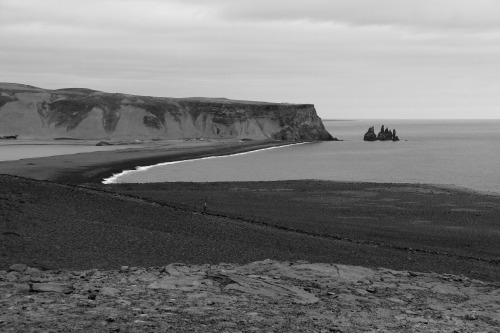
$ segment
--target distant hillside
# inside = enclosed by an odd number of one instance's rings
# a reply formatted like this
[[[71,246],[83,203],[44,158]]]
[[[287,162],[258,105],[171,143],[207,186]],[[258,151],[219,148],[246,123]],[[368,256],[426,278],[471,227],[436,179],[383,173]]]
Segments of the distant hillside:
[[[83,88],[71,88],[48,90],[22,84],[0,83],[0,136],[17,135],[21,138],[44,139],[60,137],[87,139],[170,139],[193,138],[224,138],[271,139],[297,141],[304,140],[331,140],[332,136],[326,131],[312,104],[286,104],[231,100],[220,98],[165,98],[102,92]]]

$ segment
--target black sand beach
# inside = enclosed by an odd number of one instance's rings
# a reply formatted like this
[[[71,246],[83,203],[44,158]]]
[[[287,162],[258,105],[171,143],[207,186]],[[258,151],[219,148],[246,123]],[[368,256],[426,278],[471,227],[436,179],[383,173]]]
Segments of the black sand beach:
[[[35,267],[58,269],[115,269],[121,265],[156,266],[174,262],[195,263],[213,263],[226,262],[243,263],[270,258],[278,260],[303,260],[429,272],[460,274],[495,282],[500,276],[500,246],[497,241],[500,229],[497,218],[500,212],[500,198],[425,185],[352,183],[308,181],[233,183],[184,183],[101,185],[102,178],[125,169],[178,159],[194,158],[214,154],[226,154],[257,148],[251,144],[228,144],[215,148],[166,150],[99,152],[0,163],[1,177],[1,225],[0,270],[13,263],[22,262]],[[207,214],[201,214],[204,201],[208,206]],[[268,142],[256,145],[262,147],[277,144]]]
[[[139,166],[145,166],[168,162],[201,158],[211,156],[222,156],[289,144],[289,142],[270,140],[253,141],[221,140],[199,141],[195,140],[187,141],[178,140],[168,141],[151,142],[147,147],[142,147],[109,151],[99,151],[95,152],[53,156],[0,162],[0,174],[7,174],[42,180],[56,181],[61,183],[76,184],[95,182],[100,183],[103,179],[126,170],[132,170]]]

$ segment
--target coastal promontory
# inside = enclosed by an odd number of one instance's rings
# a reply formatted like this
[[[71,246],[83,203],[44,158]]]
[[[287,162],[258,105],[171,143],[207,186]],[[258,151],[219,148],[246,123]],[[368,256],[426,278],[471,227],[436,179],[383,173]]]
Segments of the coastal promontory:
[[[223,98],[175,98],[140,96],[117,93],[108,93],[82,88],[72,88],[49,90],[20,84],[0,83],[0,135],[17,136],[30,139],[50,139],[57,138],[135,140],[153,139],[186,139],[203,138],[207,139],[230,138],[259,140],[268,139],[292,141],[329,140],[334,139],[325,129],[312,104],[299,104],[275,103],[231,100]]]

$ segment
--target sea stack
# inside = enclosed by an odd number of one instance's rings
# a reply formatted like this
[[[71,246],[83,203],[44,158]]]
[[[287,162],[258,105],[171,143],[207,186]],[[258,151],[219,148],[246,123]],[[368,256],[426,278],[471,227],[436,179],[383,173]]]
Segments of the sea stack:
[[[368,129],[364,136],[364,141],[399,141],[398,135],[397,137],[395,128],[391,131],[389,128],[382,125],[380,130],[378,134],[376,136],[373,126]]]
[[[375,133],[374,128],[373,126],[368,129],[369,130],[365,133],[364,137],[364,141],[376,141],[377,139],[377,135]]]
[[[392,138],[393,141],[399,141],[399,139],[397,135],[396,136],[396,131],[397,130],[393,129],[393,133]]]

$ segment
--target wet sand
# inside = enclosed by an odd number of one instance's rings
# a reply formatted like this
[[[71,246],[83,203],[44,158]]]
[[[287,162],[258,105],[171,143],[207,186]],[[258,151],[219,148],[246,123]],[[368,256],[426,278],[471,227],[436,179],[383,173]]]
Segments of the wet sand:
[[[287,144],[287,142],[270,140],[266,141],[247,141],[241,142],[237,140],[165,140],[140,145],[136,147],[123,149],[123,146],[113,146],[116,150],[91,152],[34,158],[26,158],[19,160],[0,162],[0,174],[9,174],[41,180],[46,180],[72,184],[98,182],[124,170],[132,170],[139,166],[145,166],[174,161],[200,158],[210,156],[221,156]]]

